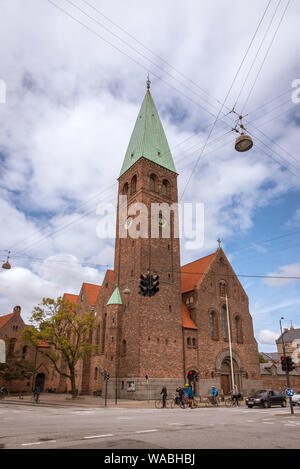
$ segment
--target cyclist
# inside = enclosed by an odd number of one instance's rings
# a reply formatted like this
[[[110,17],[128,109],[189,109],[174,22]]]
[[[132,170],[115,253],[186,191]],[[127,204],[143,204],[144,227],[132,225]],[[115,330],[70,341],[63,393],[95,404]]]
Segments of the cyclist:
[[[39,398],[40,392],[40,386],[36,386],[34,390],[34,398],[37,403]]]
[[[209,397],[212,403],[218,405],[218,391],[216,387],[212,385],[211,390]]]
[[[160,394],[162,394],[163,409],[164,408],[166,408],[167,393],[167,389],[166,386],[163,386],[162,390],[161,390]]]

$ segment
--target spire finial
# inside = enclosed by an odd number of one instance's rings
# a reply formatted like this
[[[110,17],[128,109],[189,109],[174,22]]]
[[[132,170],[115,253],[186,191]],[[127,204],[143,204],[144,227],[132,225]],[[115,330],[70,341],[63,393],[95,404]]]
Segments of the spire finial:
[[[221,247],[221,242],[220,238],[217,239],[218,245],[218,249],[222,248]]]
[[[147,83],[146,81],[147,86],[147,90],[151,89],[150,88],[150,86],[151,82],[149,78],[149,74],[148,72],[147,79]]]

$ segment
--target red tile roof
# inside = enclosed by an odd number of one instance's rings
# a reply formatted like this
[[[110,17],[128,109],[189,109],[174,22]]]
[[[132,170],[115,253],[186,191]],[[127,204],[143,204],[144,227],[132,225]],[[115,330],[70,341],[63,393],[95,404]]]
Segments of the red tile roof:
[[[0,316],[0,328],[2,328],[14,315],[14,313],[10,313],[10,314],[2,316]]]
[[[195,325],[190,316],[190,313],[184,303],[182,303],[182,324],[184,328],[193,329],[197,329],[196,325]]]
[[[63,298],[67,301],[74,303],[77,303],[78,295],[71,294],[67,293],[64,293]]]
[[[216,257],[217,252],[199,259],[186,265],[181,267],[181,289],[182,293],[184,293],[193,290],[195,286],[203,276],[203,275],[207,270],[212,261]]]
[[[101,286],[87,283],[83,283],[88,299],[90,306],[95,306],[98,295],[101,289]]]

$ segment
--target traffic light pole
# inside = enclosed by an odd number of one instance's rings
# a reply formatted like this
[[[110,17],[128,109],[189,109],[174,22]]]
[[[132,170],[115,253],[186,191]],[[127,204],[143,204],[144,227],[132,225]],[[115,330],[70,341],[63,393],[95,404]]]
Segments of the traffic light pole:
[[[286,364],[286,374],[287,388],[290,388],[290,384],[289,373],[288,364],[286,358],[285,344],[283,340],[282,326],[281,321],[282,317],[280,320],[280,324],[281,334],[282,344],[284,360]],[[289,400],[290,406],[291,414],[294,414],[293,404],[292,402],[292,398],[293,397],[289,396]]]

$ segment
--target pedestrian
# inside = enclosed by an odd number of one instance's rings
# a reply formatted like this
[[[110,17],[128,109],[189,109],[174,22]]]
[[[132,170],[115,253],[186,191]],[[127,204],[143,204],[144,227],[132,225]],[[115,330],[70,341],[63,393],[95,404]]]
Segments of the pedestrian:
[[[162,394],[163,409],[164,408],[166,408],[167,393],[167,389],[166,386],[163,386],[162,390],[161,390],[160,394]]]
[[[237,406],[239,406],[239,399],[240,395],[238,390],[237,385],[235,385],[233,386],[232,395],[232,399],[233,403],[235,401]]]
[[[184,405],[184,389],[182,387],[178,387],[176,390],[176,391],[178,394],[178,404],[180,405]]]
[[[190,408],[194,408],[194,394],[190,385],[190,384],[187,383],[185,386],[186,387],[185,391],[186,397],[187,395],[188,403]]]
[[[23,400],[21,399],[23,399],[23,395],[21,391],[19,391],[18,394],[19,399]]]
[[[40,386],[38,385],[36,385],[34,391],[34,398],[37,403],[39,398],[40,392]]]

